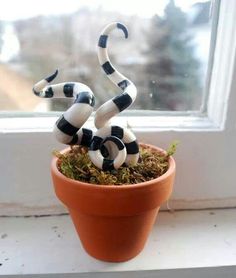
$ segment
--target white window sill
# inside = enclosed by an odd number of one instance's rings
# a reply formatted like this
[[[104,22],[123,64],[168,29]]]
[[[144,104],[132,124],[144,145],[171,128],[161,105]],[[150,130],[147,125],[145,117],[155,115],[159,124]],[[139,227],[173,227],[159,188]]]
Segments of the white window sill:
[[[138,113],[138,111],[133,111],[124,115],[118,116],[112,119],[112,124],[116,125],[125,126],[129,127],[136,132],[144,131],[163,131],[167,130],[186,131],[218,131],[216,132],[222,131],[222,128],[206,116],[199,114],[194,115],[194,113],[190,114],[181,115],[181,113],[174,113],[176,114],[166,112],[165,115],[151,111],[145,114],[144,112],[140,115],[136,115],[135,112]],[[15,133],[36,133],[47,132],[51,133],[54,125],[58,117],[53,116],[43,117],[15,117],[1,118],[0,114],[0,135]],[[95,129],[94,124],[94,119],[92,116],[86,123],[86,127],[90,128]]]
[[[172,213],[164,212],[159,212],[157,223],[142,253],[135,258],[125,263],[107,263],[99,261],[87,255],[82,248],[70,219],[67,215],[61,216],[35,217],[0,217],[0,276],[15,275],[19,277],[27,275],[37,274],[37,277],[68,277],[124,277],[125,273],[129,271],[129,277],[199,277],[235,277],[236,269],[236,209],[222,209],[220,210],[180,211]]]

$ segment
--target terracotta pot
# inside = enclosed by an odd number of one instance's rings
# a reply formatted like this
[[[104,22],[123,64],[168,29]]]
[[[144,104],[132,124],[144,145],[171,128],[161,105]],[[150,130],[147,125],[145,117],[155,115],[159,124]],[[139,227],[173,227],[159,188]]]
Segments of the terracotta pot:
[[[175,161],[171,156],[169,161],[170,165],[168,171],[163,175],[156,179],[138,184],[132,185],[117,186],[111,185],[97,185],[85,183],[67,178],[58,171],[57,164],[57,158],[53,158],[51,168],[51,172],[56,194],[61,201],[67,206],[83,246],[90,255],[101,260],[113,262],[119,262],[128,260],[136,256],[143,248],[154,223],[161,204],[169,198],[172,191],[175,173]],[[151,145],[141,144],[142,145],[160,151],[164,151]]]

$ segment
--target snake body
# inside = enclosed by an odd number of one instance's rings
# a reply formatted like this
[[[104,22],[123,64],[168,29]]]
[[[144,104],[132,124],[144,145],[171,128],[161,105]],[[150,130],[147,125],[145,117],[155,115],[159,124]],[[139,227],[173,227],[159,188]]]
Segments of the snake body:
[[[83,127],[84,123],[87,121],[93,110],[95,103],[95,98],[91,89],[84,84],[76,82],[69,82],[50,85],[50,82],[56,78],[58,71],[46,78],[40,81],[33,86],[33,91],[36,96],[47,98],[58,97],[75,98],[73,105],[56,121],[53,132],[57,140],[61,143],[71,145],[79,144],[89,147],[89,156],[94,165],[101,169],[106,170],[118,169],[124,162],[127,166],[136,164],[139,157],[139,150],[135,135],[129,129],[110,125],[109,120],[131,105],[135,99],[137,94],[137,90],[134,84],[118,71],[114,67],[111,63],[107,51],[107,43],[110,32],[117,28],[123,31],[126,39],[129,35],[126,27],[120,23],[111,23],[105,27],[100,36],[98,44],[98,55],[99,63],[109,79],[119,88],[123,91],[121,94],[109,100],[99,107],[95,114],[95,126],[97,130],[94,134],[92,130]]]

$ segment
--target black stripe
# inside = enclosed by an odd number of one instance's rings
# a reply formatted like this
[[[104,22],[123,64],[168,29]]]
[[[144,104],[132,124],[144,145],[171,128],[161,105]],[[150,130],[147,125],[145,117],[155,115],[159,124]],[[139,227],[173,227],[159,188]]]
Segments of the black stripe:
[[[52,81],[54,78],[55,80],[56,75],[57,77],[58,71],[57,69],[55,72],[56,73],[54,73],[46,78],[45,79],[48,83]]]
[[[107,62],[105,62],[102,66],[103,69],[107,75],[112,74],[115,70],[112,66],[108,60]]]
[[[76,127],[71,124],[65,119],[63,115],[58,119],[58,121],[56,123],[58,129],[64,133],[68,135],[72,136],[80,129]]]
[[[114,170],[114,165],[113,162],[115,161],[108,159],[104,158],[102,168],[104,171]]]
[[[125,79],[125,80],[122,81],[117,84],[123,91],[130,83],[129,81]]]
[[[66,83],[63,88],[63,90],[65,97],[73,97],[73,91],[75,84],[73,83]]]
[[[34,87],[33,89],[32,89],[34,93],[36,96],[40,96],[40,92],[36,91]]]
[[[103,138],[102,138],[98,136],[94,136],[91,143],[90,148],[90,150],[95,151],[99,150],[102,144]]]
[[[124,134],[124,132],[123,128],[122,128],[119,126],[111,126],[111,136],[114,136],[120,138],[118,139],[122,139]]]
[[[43,97],[48,98],[52,98],[54,94],[52,88],[53,87],[48,87],[45,92],[45,96]]]
[[[102,145],[100,149],[101,153],[104,158],[108,158],[109,157],[109,153],[108,150],[105,145]]]
[[[121,29],[121,31],[122,29],[125,35],[125,38],[128,38],[128,31],[126,27],[122,24],[121,23],[117,23],[117,28]]]
[[[88,104],[93,107],[95,104],[95,98],[93,94],[89,92],[80,92],[76,97],[75,101],[73,102],[76,103],[84,103]]]
[[[69,143],[69,145],[74,145],[78,143],[78,134],[75,134],[72,139]]]
[[[104,48],[106,48],[107,44],[107,42],[108,36],[106,35],[101,35],[99,39],[98,46]]]
[[[130,94],[124,93],[121,95],[117,96],[111,100],[116,104],[117,108],[118,106],[119,111],[123,111],[124,110],[132,104],[132,98],[128,95]]]
[[[127,152],[127,154],[135,154],[139,153],[139,147],[137,141],[132,141],[134,142],[126,143],[124,144],[126,148]]]
[[[109,136],[107,137],[106,137],[102,143],[103,144],[105,144],[105,142],[110,141],[112,141],[114,144],[115,142],[115,144],[119,150],[123,150],[125,147],[124,143],[118,138],[113,136]]]
[[[81,145],[89,147],[91,143],[93,137],[93,133],[92,130],[84,128],[82,128],[82,134],[83,132],[82,138],[80,143]]]

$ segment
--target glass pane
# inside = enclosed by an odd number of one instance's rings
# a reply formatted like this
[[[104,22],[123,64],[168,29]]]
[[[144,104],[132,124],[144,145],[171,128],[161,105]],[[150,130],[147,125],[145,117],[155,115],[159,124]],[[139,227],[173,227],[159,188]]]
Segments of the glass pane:
[[[119,30],[115,31],[109,38],[108,48],[110,57],[114,66],[136,84],[139,93],[132,109],[164,110],[173,111],[199,110],[201,105],[206,76],[210,44],[211,29],[210,12],[210,1],[185,0],[133,1],[115,1],[102,0],[86,1],[68,0],[53,1],[7,0],[0,8],[0,111],[36,111],[40,112],[64,110],[71,104],[71,100],[65,99],[40,99],[33,95],[32,88],[34,83],[49,75],[59,68],[59,74],[55,83],[76,81],[84,83],[91,87],[96,97],[96,105],[100,105],[120,92],[108,79],[102,71],[97,59],[96,46],[101,31],[106,24],[113,21],[119,21],[125,23],[129,30],[129,39],[125,40]]]

